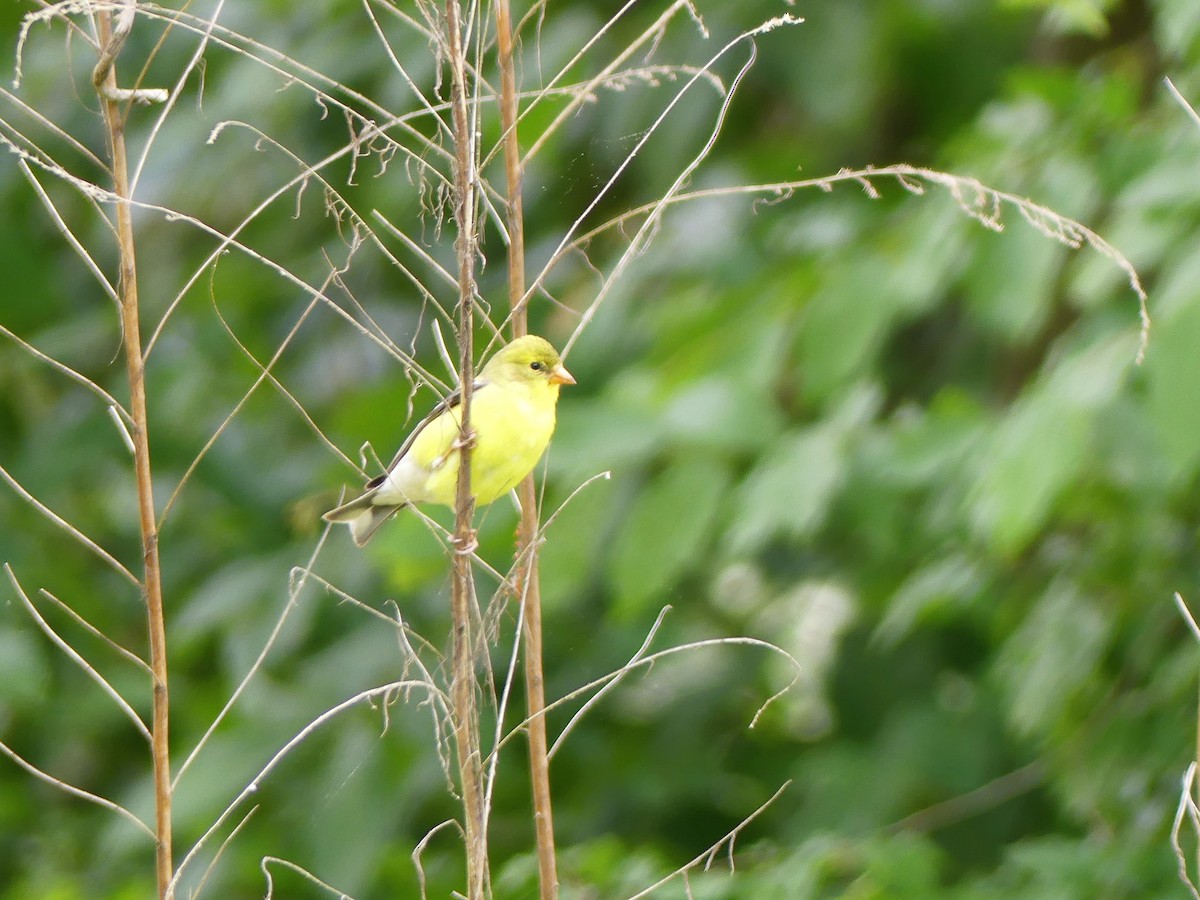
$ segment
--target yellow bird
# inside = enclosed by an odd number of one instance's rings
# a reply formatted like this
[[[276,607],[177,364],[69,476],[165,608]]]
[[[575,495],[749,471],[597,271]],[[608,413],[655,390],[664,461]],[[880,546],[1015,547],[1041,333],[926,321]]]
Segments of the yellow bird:
[[[560,385],[576,383],[552,345],[541,337],[530,335],[516,339],[498,351],[480,371],[474,383],[469,422],[476,439],[471,455],[471,488],[478,505],[487,505],[512,490],[533,469],[549,444],[555,425],[555,414]],[[454,507],[458,480],[461,394],[458,390],[437,405],[414,429],[395,456],[386,473],[368,482],[362,495],[323,514],[326,521],[348,524],[355,543],[362,547],[386,520],[409,503],[435,503]]]

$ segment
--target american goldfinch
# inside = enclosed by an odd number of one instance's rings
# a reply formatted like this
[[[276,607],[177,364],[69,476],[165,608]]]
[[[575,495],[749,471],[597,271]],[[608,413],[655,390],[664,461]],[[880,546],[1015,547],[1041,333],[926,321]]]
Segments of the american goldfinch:
[[[512,490],[533,469],[547,447],[555,426],[555,412],[560,386],[576,384],[554,347],[542,337],[530,335],[516,339],[501,349],[485,365],[474,382],[469,422],[476,439],[471,454],[471,487],[478,505],[487,505]],[[386,520],[409,503],[455,504],[459,466],[460,413],[461,391],[457,391],[437,405],[414,429],[395,456],[386,473],[368,482],[364,494],[323,514],[326,521],[348,524],[355,543],[362,547]]]

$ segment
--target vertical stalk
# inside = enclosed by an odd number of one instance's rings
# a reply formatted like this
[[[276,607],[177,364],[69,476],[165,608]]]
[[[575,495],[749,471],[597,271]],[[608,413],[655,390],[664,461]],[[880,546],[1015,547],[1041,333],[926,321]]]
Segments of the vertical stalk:
[[[496,0],[497,42],[501,82],[501,116],[506,174],[509,290],[514,336],[519,337],[527,333],[527,317],[524,299],[525,287],[522,183],[520,149],[517,130],[517,105],[510,6],[508,0]]]
[[[166,644],[156,518],[154,506],[148,436],[143,354],[141,346],[134,238],[131,214],[128,166],[124,133],[125,121],[117,86],[115,59],[132,23],[132,11],[120,21],[115,36],[110,11],[99,10],[96,17],[102,58],[93,73],[93,81],[100,97],[112,162],[113,189],[118,199],[116,207],[119,250],[119,291],[126,362],[131,396],[132,433],[144,572],[143,586],[147,607],[150,655],[153,682],[152,759],[155,796],[156,874],[159,898],[167,897],[172,871],[171,796],[168,729],[169,715]]]
[[[540,894],[542,900],[557,900],[558,886],[549,771],[548,745],[546,729],[540,591],[536,542],[538,529],[536,491],[533,477],[529,476],[519,486],[522,514],[518,532],[518,556],[525,559],[517,577],[517,589],[525,604],[525,641],[524,666],[527,708],[531,781],[539,868]]]
[[[454,733],[461,783],[467,863],[467,898],[477,900],[483,899],[488,878],[487,841],[483,818],[482,783],[482,763],[480,754],[472,626],[475,597],[470,558],[476,545],[473,521],[475,502],[471,489],[470,462],[473,440],[470,422],[470,405],[473,392],[473,320],[475,235],[474,144],[468,118],[465,62],[458,0],[446,0],[448,53],[452,74],[452,110],[455,152],[455,218],[457,226],[456,253],[459,265],[458,338],[460,353],[461,410],[452,589],[453,644],[452,653],[452,700],[455,716]]]
[[[541,900],[557,900],[558,888],[546,729],[540,588],[537,560],[538,513],[535,481],[531,474],[518,486],[521,514],[517,538],[517,559],[521,560],[516,579],[517,594],[525,605],[524,665],[531,778]],[[506,170],[509,292],[514,336],[519,337],[528,332],[525,292],[522,181],[520,150],[517,129],[517,106],[510,7],[508,0],[496,0],[497,37],[501,84],[501,115]]]

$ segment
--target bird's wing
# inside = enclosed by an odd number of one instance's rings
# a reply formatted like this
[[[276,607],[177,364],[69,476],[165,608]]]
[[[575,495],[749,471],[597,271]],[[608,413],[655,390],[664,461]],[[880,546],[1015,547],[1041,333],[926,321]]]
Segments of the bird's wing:
[[[458,407],[461,403],[462,396],[461,389],[456,388],[453,392],[438,402],[431,410],[412,430],[389,464],[385,473],[375,477],[366,483],[365,489],[369,490],[378,487],[383,484],[387,477],[409,451],[413,444],[424,428],[448,410]],[[478,379],[473,382],[473,391],[477,391],[491,383],[482,379]]]

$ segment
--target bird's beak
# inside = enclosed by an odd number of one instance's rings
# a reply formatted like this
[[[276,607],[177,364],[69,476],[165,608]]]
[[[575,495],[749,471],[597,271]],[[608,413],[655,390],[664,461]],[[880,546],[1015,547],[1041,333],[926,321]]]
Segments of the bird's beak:
[[[576,380],[560,362],[552,369],[549,380],[551,384],[566,385],[576,385]]]

